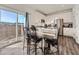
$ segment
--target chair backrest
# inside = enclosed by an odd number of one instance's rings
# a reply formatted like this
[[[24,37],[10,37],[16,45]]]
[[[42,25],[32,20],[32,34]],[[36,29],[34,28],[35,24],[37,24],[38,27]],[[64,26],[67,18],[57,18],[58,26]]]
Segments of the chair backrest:
[[[33,25],[32,24],[30,28],[32,31],[36,31],[36,27]]]
[[[34,25],[31,25],[30,29],[31,33],[31,37],[34,42],[38,41],[37,40],[36,28]]]

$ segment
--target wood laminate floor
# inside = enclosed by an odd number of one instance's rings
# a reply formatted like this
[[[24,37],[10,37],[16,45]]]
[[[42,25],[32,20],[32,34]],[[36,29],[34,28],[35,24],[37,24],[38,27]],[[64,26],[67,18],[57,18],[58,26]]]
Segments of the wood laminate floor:
[[[59,36],[59,38],[58,38],[58,49],[59,49],[59,55],[79,55],[79,45],[75,42],[75,40],[72,38],[71,37],[66,37],[66,36]],[[22,44],[23,44],[23,42],[17,43],[17,44],[14,44],[10,46],[7,46],[7,47],[0,50],[0,55],[24,55],[24,54],[27,55],[27,47],[24,49],[24,52],[22,47],[23,45]],[[42,53],[41,50],[39,50],[40,53],[38,53],[38,55],[42,55]],[[34,53],[31,53],[31,55]],[[18,46],[19,48],[16,47]],[[51,48],[53,50],[53,48]],[[51,55],[53,55],[52,53]],[[19,45],[19,46],[18,46]],[[56,54],[55,54],[56,55]]]
[[[59,48],[58,46],[59,50],[59,55],[79,55],[79,46],[75,41],[73,38],[64,36],[59,36],[58,41]]]

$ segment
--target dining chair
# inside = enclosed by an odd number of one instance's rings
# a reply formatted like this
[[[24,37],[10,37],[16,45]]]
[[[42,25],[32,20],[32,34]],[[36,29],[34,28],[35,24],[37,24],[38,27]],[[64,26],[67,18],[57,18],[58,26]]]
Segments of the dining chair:
[[[48,48],[45,49],[46,52],[44,53],[49,54],[58,54],[58,40],[56,39],[51,38],[51,39],[47,37],[46,36],[45,40],[48,45]],[[53,48],[53,51],[51,51],[51,50],[51,45]],[[56,50],[55,52],[54,50],[55,48]]]
[[[35,26],[33,24],[30,28],[31,35],[30,33],[31,39],[31,45],[34,49],[30,49],[35,51],[32,51],[36,53],[34,54],[37,55],[37,50],[39,49],[43,49],[40,47],[38,47],[38,45],[42,39],[43,38],[39,38],[37,35],[37,31],[36,33],[37,30]],[[33,46],[34,46],[35,47],[33,47]]]

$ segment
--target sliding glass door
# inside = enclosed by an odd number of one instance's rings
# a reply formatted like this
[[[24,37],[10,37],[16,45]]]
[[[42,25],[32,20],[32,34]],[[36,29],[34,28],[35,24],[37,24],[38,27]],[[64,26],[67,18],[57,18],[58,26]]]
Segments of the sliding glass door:
[[[22,14],[19,14],[18,12],[13,12],[13,11],[5,10],[5,9],[0,9],[0,49],[4,49],[6,47],[10,46],[14,44],[15,45],[19,41],[19,42],[22,42],[23,39],[23,35],[24,35],[24,26],[25,26],[25,15]],[[0,55],[2,53],[6,54],[5,52],[0,51]],[[19,45],[18,43],[15,47],[18,47],[17,45]],[[12,50],[10,51],[8,48],[9,52],[11,52]],[[18,53],[17,51],[15,53]],[[10,53],[7,53],[7,54],[10,54]],[[14,47],[12,46],[12,48]],[[13,51],[14,51],[14,48]],[[21,45],[22,46],[22,45]],[[11,47],[10,48],[11,48]],[[16,49],[16,48],[15,48]]]
[[[0,15],[1,15],[0,19],[1,17],[0,22],[0,28],[1,26],[0,31],[0,42],[3,44],[0,44],[1,45],[3,45],[4,46],[7,45],[13,41],[15,41],[16,35],[16,26],[17,14],[16,13],[5,10],[1,9],[1,14]],[[1,46],[1,47],[2,47],[2,46]]]

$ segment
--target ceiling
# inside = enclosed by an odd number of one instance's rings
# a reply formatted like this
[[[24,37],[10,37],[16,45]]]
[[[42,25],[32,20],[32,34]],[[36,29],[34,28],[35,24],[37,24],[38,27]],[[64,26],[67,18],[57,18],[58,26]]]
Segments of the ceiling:
[[[59,11],[69,9],[73,7],[73,5],[63,4],[40,4],[38,5],[28,5],[29,7],[34,9],[35,10],[40,12],[44,14],[49,14]]]
[[[5,5],[5,6],[19,10],[23,11],[27,11],[26,10],[27,7],[32,9],[45,15],[46,15],[56,12],[69,9],[73,8],[73,5],[71,4],[9,4]]]

